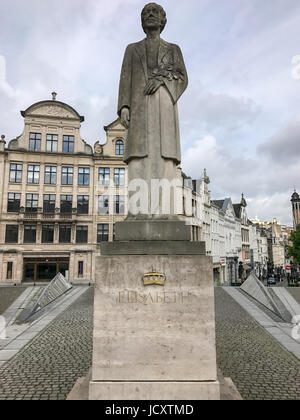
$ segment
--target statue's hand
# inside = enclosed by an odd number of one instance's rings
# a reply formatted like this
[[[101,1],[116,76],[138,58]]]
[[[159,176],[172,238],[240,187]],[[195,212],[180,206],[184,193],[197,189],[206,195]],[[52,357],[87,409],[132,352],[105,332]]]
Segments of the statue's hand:
[[[146,95],[150,95],[155,93],[158,89],[159,87],[163,85],[163,81],[162,81],[155,79],[150,79],[147,84],[144,90],[144,94]]]
[[[125,107],[121,109],[121,121],[122,123],[125,127],[127,129],[129,128],[130,118],[130,112],[129,108]]]

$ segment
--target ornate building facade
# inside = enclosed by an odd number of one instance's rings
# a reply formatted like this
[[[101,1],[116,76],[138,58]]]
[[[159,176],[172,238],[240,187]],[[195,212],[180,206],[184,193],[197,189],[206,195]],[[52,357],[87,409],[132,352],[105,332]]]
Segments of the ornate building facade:
[[[21,113],[24,118],[24,131],[20,136],[9,142],[7,149],[3,135],[0,145],[0,169],[2,176],[2,183],[0,191],[0,283],[20,283],[24,281],[50,281],[58,271],[67,274],[72,282],[89,282],[94,280],[94,259],[98,249],[97,244],[102,241],[113,240],[115,222],[123,220],[126,213],[126,166],[123,162],[124,144],[124,129],[118,120],[106,128],[107,139],[104,145],[96,144],[94,149],[81,138],[80,127],[84,120],[71,106],[57,100],[54,93],[52,100],[39,102],[31,106]]]

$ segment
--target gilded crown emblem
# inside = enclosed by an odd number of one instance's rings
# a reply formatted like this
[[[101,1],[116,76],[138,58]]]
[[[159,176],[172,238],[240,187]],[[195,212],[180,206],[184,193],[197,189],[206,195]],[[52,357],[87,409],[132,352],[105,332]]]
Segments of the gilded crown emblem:
[[[163,286],[165,285],[166,277],[165,275],[160,273],[153,272],[151,273],[144,274],[143,278],[144,286],[153,285],[158,285]]]

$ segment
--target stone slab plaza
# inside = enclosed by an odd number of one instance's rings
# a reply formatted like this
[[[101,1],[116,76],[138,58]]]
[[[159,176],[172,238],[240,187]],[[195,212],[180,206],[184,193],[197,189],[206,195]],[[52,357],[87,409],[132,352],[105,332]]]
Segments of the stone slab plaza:
[[[90,287],[73,302],[70,296],[69,305],[61,312],[53,315],[52,321],[38,332],[26,332],[27,344],[21,348],[10,358],[0,365],[0,400],[46,400],[89,399],[89,372],[92,366],[93,337],[94,288]],[[243,400],[300,400],[300,361],[260,324],[253,317],[228,291],[234,290],[240,293],[236,288],[226,287],[215,287],[216,339],[218,374],[220,378],[220,371],[225,378],[230,377]],[[0,287],[0,314],[3,315],[17,298],[22,296],[28,288]],[[221,399],[238,399],[235,393],[224,391],[221,378]],[[288,289],[288,290],[300,304],[300,289]],[[45,315],[52,318],[52,311]],[[10,347],[16,347],[12,343]]]

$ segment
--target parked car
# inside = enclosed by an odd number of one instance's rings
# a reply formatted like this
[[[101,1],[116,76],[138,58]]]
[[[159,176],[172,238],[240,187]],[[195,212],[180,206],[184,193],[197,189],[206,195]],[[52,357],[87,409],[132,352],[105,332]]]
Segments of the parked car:
[[[267,279],[267,284],[268,286],[275,285],[276,285],[276,281],[274,277],[272,276]]]

